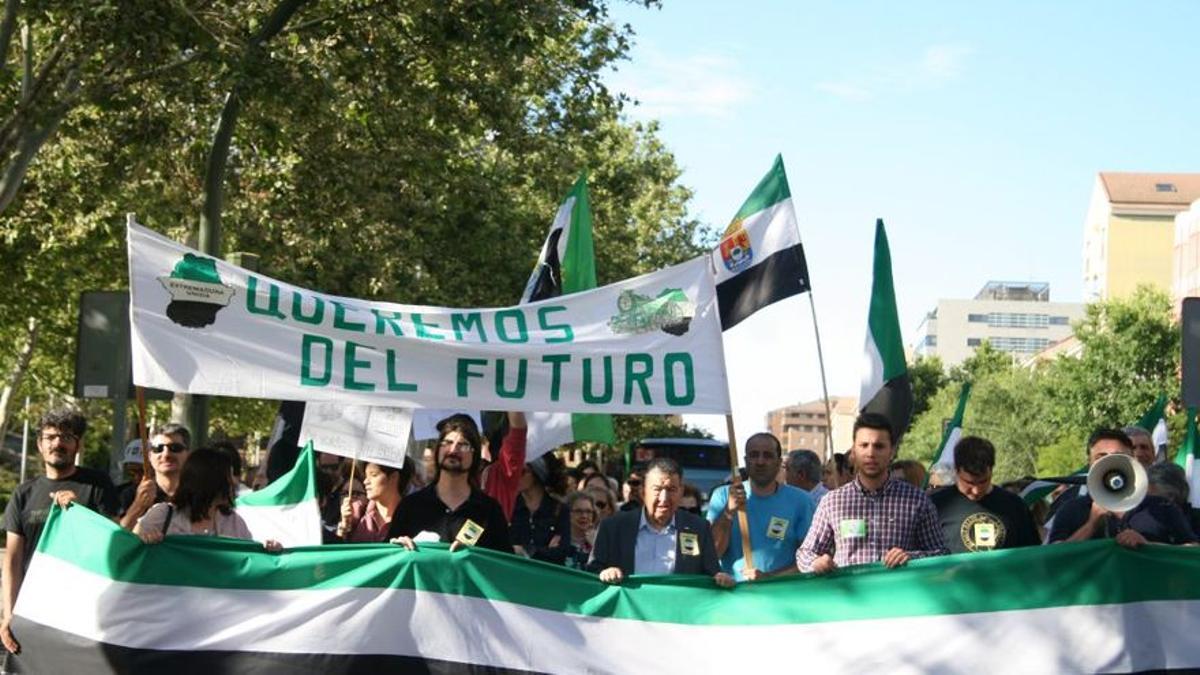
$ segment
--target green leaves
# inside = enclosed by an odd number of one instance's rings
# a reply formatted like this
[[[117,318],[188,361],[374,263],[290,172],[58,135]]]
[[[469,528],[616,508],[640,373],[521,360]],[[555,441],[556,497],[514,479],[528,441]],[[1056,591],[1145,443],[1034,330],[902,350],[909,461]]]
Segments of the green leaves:
[[[1027,475],[1058,475],[1069,473],[1085,460],[1085,440],[1096,427],[1121,427],[1136,422],[1162,393],[1173,394],[1178,390],[1176,375],[1180,359],[1179,330],[1172,317],[1170,298],[1163,292],[1144,286],[1127,299],[1089,304],[1085,318],[1074,329],[1083,349],[1080,357],[1061,357],[1052,362],[1028,367],[1015,364],[1010,356],[984,343],[971,358],[949,372],[950,383],[972,380],[974,386],[964,422],[964,434],[983,435],[997,447],[996,478],[1002,482]],[[903,453],[929,462],[936,448],[943,421],[951,416],[958,387],[946,385],[930,398],[928,411],[916,419],[905,441]]]

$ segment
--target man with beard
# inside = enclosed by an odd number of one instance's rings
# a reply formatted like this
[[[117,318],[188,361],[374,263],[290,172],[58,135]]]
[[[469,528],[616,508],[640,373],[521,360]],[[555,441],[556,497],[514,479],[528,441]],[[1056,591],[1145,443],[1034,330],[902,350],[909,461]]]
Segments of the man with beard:
[[[18,653],[20,648],[11,631],[12,613],[25,572],[36,548],[53,503],[66,509],[73,501],[109,516],[115,514],[115,490],[108,475],[97,470],[76,466],[76,456],[80,452],[87,423],[82,415],[72,410],[54,410],[43,415],[38,424],[37,446],[43,460],[45,475],[26,481],[16,488],[4,513],[4,522],[7,534],[2,573],[3,617],[0,621],[0,640],[9,652]]]
[[[509,553],[513,552],[509,534],[509,527],[499,503],[477,487],[481,461],[482,438],[474,421],[467,415],[456,415],[439,423],[439,438],[436,453],[436,463],[432,483],[402,500],[391,522],[388,533],[389,540],[410,550],[415,550],[415,542],[430,537],[451,545],[452,552],[462,546],[479,546]]]
[[[118,512],[121,516],[120,524],[124,528],[131,531],[141,517],[155,504],[166,501],[173,495],[179,484],[181,470],[190,455],[190,432],[181,424],[169,423],[159,428],[151,437],[148,450],[153,475],[144,477],[138,485],[130,503],[120,503]]]
[[[888,569],[903,566],[911,559],[947,554],[936,510],[923,491],[905,482],[889,479],[889,467],[895,455],[894,434],[889,420],[880,414],[862,413],[853,425],[854,443],[852,450],[856,472],[853,480],[826,495],[819,504],[810,529],[796,556],[799,571],[824,574],[843,566],[864,564],[882,561]]]
[[[721,568],[739,580],[753,581],[775,575],[795,572],[795,552],[807,533],[812,520],[814,508],[812,499],[803,490],[780,482],[778,478],[782,458],[780,441],[770,433],[760,433],[750,436],[745,445],[744,458],[749,480],[735,485],[718,487],[711,495],[708,510],[716,552],[721,558]],[[753,567],[746,567],[742,548],[740,524],[737,520],[737,510],[743,506],[747,512]],[[813,465],[819,470],[819,461]]]

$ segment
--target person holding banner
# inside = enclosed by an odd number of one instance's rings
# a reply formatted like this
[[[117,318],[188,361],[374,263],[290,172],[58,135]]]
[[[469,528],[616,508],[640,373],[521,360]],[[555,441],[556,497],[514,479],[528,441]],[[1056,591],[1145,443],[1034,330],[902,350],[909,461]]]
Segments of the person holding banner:
[[[13,636],[10,627],[18,594],[53,504],[66,508],[72,503],[78,503],[109,516],[115,515],[115,490],[108,475],[101,471],[76,465],[76,459],[83,446],[83,437],[87,428],[87,419],[76,410],[60,409],[47,412],[40,419],[37,426],[37,448],[42,457],[45,474],[21,483],[13,492],[4,512],[6,539],[0,583],[2,587],[3,616],[0,620],[0,641],[10,653],[19,653],[20,646]]]
[[[133,531],[146,544],[159,544],[166,535],[208,535],[253,540],[253,536],[245,522],[233,509],[235,480],[231,463],[226,455],[210,448],[201,448],[192,454],[181,473],[175,490],[169,501],[155,504],[138,521]],[[277,541],[267,540],[263,544],[268,551],[278,551],[283,548]]]
[[[782,449],[780,442],[773,434],[763,432],[751,435],[744,446],[744,460],[749,479],[743,483],[718,487],[713,491],[708,507],[708,519],[711,524],[716,551],[721,558],[722,568],[738,580],[753,581],[777,575],[795,573],[795,551],[808,533],[814,511],[813,501],[804,491],[778,481]],[[734,543],[741,541],[741,531],[736,515],[741,508],[747,510],[753,565],[747,569],[741,546]]]
[[[889,478],[889,467],[895,455],[894,435],[890,421],[879,413],[862,413],[856,421],[853,430],[855,477],[847,484],[827,494],[818,505],[812,526],[796,555],[797,566],[802,573],[824,574],[844,566],[883,562],[887,568],[898,568],[912,559],[948,554],[935,508],[923,491],[903,481]]]
[[[478,487],[481,465],[482,437],[473,419],[465,415],[456,415],[438,424],[437,462],[432,484],[410,495],[402,501],[388,528],[387,539],[409,550],[415,550],[417,541],[430,537],[451,545],[451,550],[476,545],[512,554],[508,523],[499,503]]]
[[[130,503],[120,505],[121,527],[131,531],[140,518],[145,515],[153,505],[168,501],[174,494],[179,484],[182,470],[190,455],[190,432],[184,425],[169,423],[157,429],[150,442],[149,453],[150,466],[153,470],[153,476],[144,476],[137,488]]]
[[[367,463],[362,471],[365,499],[352,499],[348,494],[342,501],[341,518],[336,533],[341,541],[376,543],[386,541],[389,527],[413,474],[412,462],[406,462],[402,468],[373,463]]]
[[[682,493],[682,468],[672,459],[659,457],[650,461],[645,470],[641,502],[645,507],[623,511],[600,524],[588,569],[599,574],[601,582],[618,584],[631,574],[704,574],[712,577],[717,586],[729,588],[735,585],[734,579],[720,568],[709,523],[703,518],[677,509]]]

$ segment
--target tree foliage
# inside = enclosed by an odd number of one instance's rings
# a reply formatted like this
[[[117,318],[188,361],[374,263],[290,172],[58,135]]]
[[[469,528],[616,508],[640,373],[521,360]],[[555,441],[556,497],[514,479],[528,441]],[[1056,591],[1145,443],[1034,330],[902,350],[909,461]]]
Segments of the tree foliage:
[[[234,84],[244,94],[224,179],[224,252],[243,250],[259,254],[263,273],[324,292],[373,299],[458,306],[505,305],[517,300],[557,205],[580,170],[589,170],[600,282],[605,283],[686,259],[702,250],[709,233],[686,213],[690,192],[679,183],[680,169],[651,124],[634,124],[621,118],[622,95],[606,90],[601,74],[626,54],[632,30],[612,24],[603,0],[528,0],[509,3],[420,1],[403,3],[308,1],[265,49],[246,50],[277,3],[192,1],[130,4],[113,0],[51,10],[38,3],[20,3],[16,24],[32,26],[33,43],[48,48],[67,35],[81,84],[60,122],[27,166],[22,185],[0,222],[4,283],[17,291],[0,300],[0,374],[11,371],[28,317],[41,321],[40,339],[19,395],[31,394],[39,410],[68,396],[72,380],[77,299],[83,290],[125,288],[124,213],[135,212],[142,223],[194,246],[213,127]],[[227,433],[268,432],[272,403],[217,399],[211,411],[214,427]],[[30,114],[22,107],[16,50],[6,50],[0,75],[0,102],[11,117]],[[86,404],[100,418],[109,410],[104,403]],[[92,433],[91,447],[107,443]]]
[[[974,388],[964,416],[963,433],[986,436],[997,448],[996,480],[1005,481],[1028,475],[1063,475],[1074,471],[1084,462],[1086,438],[1097,426],[1120,427],[1136,422],[1153,404],[1159,395],[1178,391],[1179,329],[1172,317],[1170,299],[1161,291],[1142,287],[1129,298],[1089,304],[1085,317],[1074,329],[1083,349],[1080,357],[1062,356],[1052,362],[1026,367],[984,342],[974,355],[950,371],[946,385],[929,398],[929,409],[915,420],[901,453],[928,462],[933,460],[945,423],[953,414],[961,381],[971,381]],[[1170,419],[1172,432],[1181,426],[1182,414]],[[1173,432],[1175,443],[1183,437]]]

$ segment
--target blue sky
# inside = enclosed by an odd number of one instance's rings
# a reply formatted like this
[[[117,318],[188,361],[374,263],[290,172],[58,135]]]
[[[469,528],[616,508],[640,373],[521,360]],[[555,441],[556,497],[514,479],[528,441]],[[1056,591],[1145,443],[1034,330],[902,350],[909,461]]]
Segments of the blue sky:
[[[941,298],[971,297],[988,280],[1047,280],[1054,300],[1080,300],[1083,219],[1098,170],[1200,172],[1200,39],[1200,2],[1012,2],[983,7],[978,3],[883,2],[827,3],[666,0],[661,10],[622,5],[613,8],[613,21],[632,24],[637,34],[630,59],[608,76],[609,84],[641,102],[627,112],[631,118],[660,120],[661,135],[685,170],[682,182],[695,190],[694,215],[717,226],[724,226],[779,152],[784,156],[807,253],[824,344],[831,394],[857,394],[871,267],[871,239],[875,217],[884,218],[890,239],[902,329],[910,343],[922,317]],[[792,299],[761,313],[727,336],[727,356],[739,438],[761,429],[767,409],[821,395],[807,299]],[[724,438],[721,419],[689,418]]]

